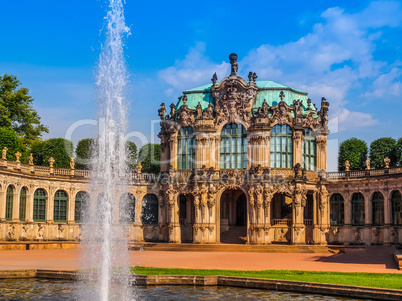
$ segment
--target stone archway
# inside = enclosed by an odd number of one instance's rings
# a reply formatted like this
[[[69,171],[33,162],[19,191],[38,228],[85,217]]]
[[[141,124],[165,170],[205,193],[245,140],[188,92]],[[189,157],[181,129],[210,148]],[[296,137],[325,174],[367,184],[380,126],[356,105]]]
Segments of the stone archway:
[[[222,194],[220,198],[220,242],[230,244],[245,244],[247,241],[247,199],[245,193],[240,189],[235,190],[225,190]]]

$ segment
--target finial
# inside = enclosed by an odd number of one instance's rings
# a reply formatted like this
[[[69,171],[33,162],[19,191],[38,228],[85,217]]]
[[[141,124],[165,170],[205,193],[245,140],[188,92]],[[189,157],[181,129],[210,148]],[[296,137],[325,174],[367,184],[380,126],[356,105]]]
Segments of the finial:
[[[232,52],[229,56],[229,58],[231,66],[231,72],[230,76],[236,76],[237,70],[238,72],[238,66],[237,61],[238,57],[237,54],[233,53]]]
[[[251,70],[248,75],[249,82],[251,82],[253,77],[253,74]]]
[[[186,94],[185,96],[184,94],[182,98],[183,104],[183,106],[186,106],[187,98]]]
[[[282,90],[279,95],[279,96],[281,99],[282,102],[285,96],[284,92]]]
[[[161,107],[158,111],[158,115],[162,121],[163,117],[164,118],[166,111],[165,104],[163,103],[162,102]]]
[[[257,77],[258,79],[258,77],[254,71],[253,76],[253,81],[255,84]]]
[[[214,73],[211,80],[213,84],[213,86],[215,86],[217,81],[218,80],[217,75],[218,74]]]

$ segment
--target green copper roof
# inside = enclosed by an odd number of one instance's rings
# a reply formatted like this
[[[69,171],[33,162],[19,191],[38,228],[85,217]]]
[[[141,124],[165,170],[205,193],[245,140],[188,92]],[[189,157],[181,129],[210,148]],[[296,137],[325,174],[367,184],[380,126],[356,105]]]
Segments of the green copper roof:
[[[307,98],[308,100],[307,92],[301,91],[285,85],[277,83],[273,81],[268,80],[266,81],[255,81],[260,91],[259,92],[256,97],[256,102],[252,109],[258,109],[262,104],[265,98],[269,106],[274,106],[279,103],[280,99],[279,96],[279,92],[283,91],[285,96],[284,100],[288,105],[293,106],[293,100],[301,100],[303,104],[303,109],[305,110],[307,106]],[[183,92],[187,97],[187,106],[191,109],[195,109],[198,103],[200,103],[203,109],[207,108],[209,103],[213,103],[213,99],[210,90],[212,84],[209,84],[187,90]],[[180,108],[183,103],[181,96],[176,106],[176,109]]]

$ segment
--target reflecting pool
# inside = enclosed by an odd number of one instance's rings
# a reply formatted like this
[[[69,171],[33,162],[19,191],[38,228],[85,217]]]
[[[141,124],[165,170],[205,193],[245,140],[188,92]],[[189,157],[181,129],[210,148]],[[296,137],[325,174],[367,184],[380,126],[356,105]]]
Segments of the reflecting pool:
[[[133,287],[132,292],[133,300],[159,301],[170,300],[244,300],[323,300],[358,300],[311,294],[304,294],[241,288],[212,286],[208,287],[184,286],[151,286],[149,287]],[[34,278],[29,278],[25,279],[4,279],[0,280],[0,300],[76,300],[78,296],[76,295],[77,289],[80,284],[72,281],[51,280]],[[95,291],[93,300],[97,300]],[[90,291],[87,295],[91,295]]]

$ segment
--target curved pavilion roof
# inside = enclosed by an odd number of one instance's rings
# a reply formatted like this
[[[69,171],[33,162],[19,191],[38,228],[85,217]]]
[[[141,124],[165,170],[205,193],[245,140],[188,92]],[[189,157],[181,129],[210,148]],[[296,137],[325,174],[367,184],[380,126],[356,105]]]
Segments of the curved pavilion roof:
[[[284,92],[285,96],[284,100],[289,106],[293,106],[293,100],[302,100],[304,112],[307,107],[308,93],[282,84],[269,80],[264,81],[256,81],[259,91],[256,97],[256,101],[253,107],[254,111],[260,108],[265,98],[269,106],[274,106],[278,104],[280,100],[279,95],[280,91]],[[209,103],[213,103],[213,98],[210,91],[212,84],[209,84],[187,90],[183,92],[187,97],[187,105],[189,109],[195,109],[198,103],[200,103],[203,109],[208,108]],[[182,97],[180,97],[176,105],[176,109],[179,109],[183,103],[182,101]],[[316,110],[312,103],[311,105],[313,110]]]

